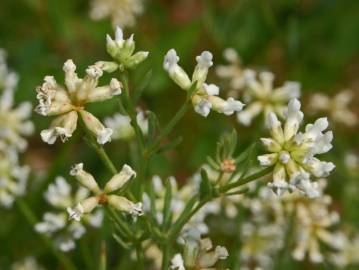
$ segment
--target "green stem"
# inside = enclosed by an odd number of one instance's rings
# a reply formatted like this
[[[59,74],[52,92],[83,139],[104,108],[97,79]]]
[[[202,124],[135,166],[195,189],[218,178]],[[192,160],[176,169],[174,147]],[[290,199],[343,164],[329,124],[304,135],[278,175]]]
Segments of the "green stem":
[[[133,234],[127,223],[123,221],[121,217],[110,207],[106,207],[106,210],[109,215],[113,220],[121,229],[127,238],[131,239]]]
[[[43,234],[39,234],[39,235],[41,239],[48,247],[52,251],[54,255],[61,263],[65,269],[70,270],[74,270],[78,269],[76,267],[69,258],[69,257],[64,255],[63,253],[56,249],[49,238]],[[27,204],[22,198],[17,198],[16,203],[20,211],[26,219],[29,224],[30,224],[32,228],[38,223],[37,219],[35,215]]]
[[[165,243],[162,247],[162,252],[163,256],[162,259],[162,263],[161,270],[167,270],[169,269],[170,255],[171,250],[170,249],[170,245],[169,243]]]
[[[90,147],[92,147],[98,155],[105,165],[110,172],[114,175],[118,173],[118,172],[115,166],[107,154],[104,148],[96,142],[95,138],[90,134],[88,130],[84,127],[84,130],[86,134],[86,140]]]
[[[224,186],[223,187],[219,189],[219,193],[224,193],[232,189],[239,187],[264,176],[268,174],[273,171],[273,167],[268,167],[264,169],[249,176],[242,179],[240,179],[234,182]]]
[[[147,150],[147,156],[149,157],[158,150],[159,147],[161,142],[165,137],[169,135],[172,130],[183,117],[186,113],[188,110],[190,106],[190,99],[188,99],[181,107],[170,121],[162,131],[153,144]]]
[[[144,140],[144,136],[140,127],[137,122],[137,116],[135,107],[132,100],[131,101],[128,79],[128,75],[125,71],[120,74],[120,79],[123,85],[125,103],[128,110],[127,113],[131,120],[131,124],[135,132],[135,136],[137,141],[138,156],[137,158],[139,166],[138,173],[136,178],[136,182],[133,183],[136,188],[135,194],[138,199],[142,196],[143,190],[143,185],[140,183],[143,183],[146,177],[147,172],[148,160],[144,156],[145,145]]]
[[[106,270],[107,266],[106,268],[107,262],[107,252],[106,243],[103,241],[101,244],[101,250],[100,259],[99,270]]]
[[[144,260],[144,256],[143,251],[141,246],[141,242],[140,242],[136,244],[136,248],[137,264],[138,267],[136,268],[139,270],[141,270],[145,269]]]

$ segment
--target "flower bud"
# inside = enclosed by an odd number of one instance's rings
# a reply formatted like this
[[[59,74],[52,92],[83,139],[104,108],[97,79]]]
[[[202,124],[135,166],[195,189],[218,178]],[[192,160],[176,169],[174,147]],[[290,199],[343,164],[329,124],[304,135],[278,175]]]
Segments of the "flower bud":
[[[110,141],[112,133],[113,133],[112,129],[106,128],[105,128],[99,120],[94,116],[90,113],[84,110],[80,110],[80,114],[86,126],[97,138],[97,142],[100,144],[104,144],[109,141]]]
[[[99,67],[101,69],[106,72],[111,73],[117,70],[118,68],[118,64],[114,62],[110,61],[99,61],[94,64]]]
[[[107,198],[108,200],[108,204],[112,206],[117,210],[126,212],[134,216],[141,216],[143,213],[142,203],[138,203],[136,204],[132,202],[124,197],[116,195],[108,195]]]
[[[71,175],[75,177],[82,185],[90,190],[96,194],[98,194],[100,193],[100,189],[97,183],[91,174],[90,174],[83,170],[83,163],[78,163],[80,164],[77,164],[71,169],[70,174]]]
[[[112,192],[119,189],[125,185],[131,178],[131,177],[136,176],[136,172],[129,166],[125,164],[122,169],[121,172],[113,176],[106,185],[104,189],[105,192],[108,193]]]
[[[126,60],[125,65],[128,68],[133,68],[135,67],[142,62],[148,57],[149,53],[150,52],[142,51],[141,51],[136,53]]]
[[[195,68],[192,78],[193,83],[194,82],[196,81],[198,86],[202,86],[206,79],[207,78],[208,70],[213,64],[213,54],[208,51],[204,51],[200,55],[196,57],[197,65]]]

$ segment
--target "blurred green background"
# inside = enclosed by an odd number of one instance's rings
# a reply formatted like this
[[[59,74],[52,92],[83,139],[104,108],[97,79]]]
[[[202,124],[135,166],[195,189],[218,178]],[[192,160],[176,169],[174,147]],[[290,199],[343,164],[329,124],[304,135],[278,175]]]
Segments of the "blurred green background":
[[[244,66],[270,70],[275,73],[278,84],[286,80],[294,80],[302,83],[304,102],[308,93],[319,92],[334,93],[340,89],[349,88],[356,92],[354,109],[359,114],[359,0],[304,0],[300,1],[288,0],[271,1],[267,0],[192,0],[154,1],[146,0],[144,14],[138,17],[136,27],[125,30],[125,36],[135,32],[136,47],[140,50],[150,51],[150,56],[141,67],[132,74],[133,82],[139,82],[148,70],[152,69],[152,78],[144,93],[140,106],[153,111],[157,114],[162,125],[175,113],[185,98],[184,94],[168,77],[162,66],[163,57],[169,48],[175,48],[181,58],[181,64],[189,73],[194,65],[194,57],[204,49],[214,52],[215,64],[224,63],[221,52],[228,47],[234,47],[242,57]],[[41,84],[44,75],[54,75],[58,82],[63,82],[62,64],[69,58],[73,59],[81,76],[87,66],[99,60],[109,60],[105,47],[105,35],[113,33],[110,19],[95,22],[89,18],[90,4],[89,0],[0,0],[0,47],[8,51],[8,65],[21,76],[16,94],[18,101],[29,100],[36,104],[35,87]],[[171,137],[181,134],[185,139],[176,151],[153,160],[150,169],[151,173],[167,176],[173,174],[182,182],[204,162],[206,155],[212,154],[218,137],[232,126],[239,130],[241,148],[246,148],[253,137],[250,129],[241,127],[235,119],[212,113],[206,121],[200,115],[190,112],[181,122]],[[40,141],[39,131],[48,126],[50,119],[33,114],[37,132],[30,140],[30,145],[24,160],[37,171],[48,170],[47,179],[37,191],[30,195],[39,217],[43,212],[41,193],[49,181],[59,174],[67,176],[70,166],[81,161],[98,177],[108,177],[97,157],[81,141],[80,133],[64,145],[49,146]],[[348,184],[359,192],[357,175],[349,175],[343,164],[343,155],[349,151],[359,151],[358,129],[340,127],[335,130],[335,147],[328,159],[336,160],[338,167],[328,188],[339,203],[335,205],[343,215],[343,219],[359,229],[358,195],[351,189],[350,197],[346,192]],[[44,252],[36,239],[30,240],[24,236],[32,232],[30,227],[17,232],[23,221],[7,211],[1,213],[7,226],[0,225],[0,266],[31,249],[33,253],[43,256]],[[109,148],[117,166],[129,161],[129,144],[115,141]],[[89,110],[100,118],[111,115],[118,109],[114,100],[90,106]],[[208,81],[217,83],[213,68]],[[25,244],[22,239],[28,239]]]

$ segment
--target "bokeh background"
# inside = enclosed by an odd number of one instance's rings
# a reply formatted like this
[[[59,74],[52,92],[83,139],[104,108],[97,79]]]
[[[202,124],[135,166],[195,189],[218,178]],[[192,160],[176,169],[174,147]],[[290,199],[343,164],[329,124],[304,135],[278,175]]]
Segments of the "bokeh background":
[[[276,77],[276,85],[290,79],[302,83],[303,103],[304,107],[312,92],[324,92],[331,95],[342,89],[350,88],[355,93],[351,109],[359,115],[359,2],[355,0],[280,0],[276,1],[258,0],[192,0],[154,1],[146,0],[143,14],[138,17],[136,26],[125,30],[125,35],[135,34],[137,49],[150,51],[150,57],[132,75],[134,83],[139,83],[148,70],[152,69],[152,76],[140,104],[143,109],[150,109],[160,116],[160,124],[165,124],[180,106],[185,97],[183,93],[168,77],[162,66],[163,57],[169,48],[175,48],[181,58],[181,65],[190,73],[195,63],[194,57],[203,50],[209,50],[214,53],[215,64],[225,63],[221,54],[225,48],[233,47],[242,58],[243,66],[272,71]],[[17,101],[29,100],[36,104],[35,89],[46,75],[54,75],[60,83],[63,78],[62,65],[68,59],[73,59],[81,75],[87,66],[99,60],[109,60],[105,47],[105,35],[114,33],[110,19],[95,21],[89,17],[90,0],[0,0],[0,47],[8,51],[8,65],[20,75],[16,97]],[[206,121],[200,116],[191,112],[184,118],[171,136],[182,135],[184,140],[177,149],[163,156],[157,156],[151,163],[150,172],[163,176],[174,175],[182,183],[205,161],[206,156],[213,153],[218,136],[233,126],[238,130],[240,147],[245,148],[251,142],[253,134],[250,129],[240,126],[234,118],[226,118],[213,112]],[[25,162],[31,166],[35,172],[46,176],[28,196],[36,213],[40,217],[44,210],[42,194],[48,183],[58,175],[67,175],[72,164],[82,161],[97,177],[109,177],[102,164],[82,140],[78,131],[74,138],[64,144],[49,146],[40,141],[39,131],[48,126],[50,119],[33,114],[37,132],[29,139],[29,148],[23,157]],[[334,206],[341,214],[344,221],[359,229],[359,175],[349,170],[343,160],[348,152],[359,153],[358,127],[333,126],[335,134],[334,150],[327,157],[336,163],[337,167],[330,179],[328,190],[335,200]],[[15,211],[0,210],[0,268],[32,251],[48,269],[52,269],[52,258],[34,235],[32,230]],[[108,148],[117,166],[129,161],[130,142],[115,142]],[[110,101],[90,106],[89,110],[100,118],[111,115],[118,109],[115,101]],[[221,84],[213,69],[208,81]],[[81,259],[75,257],[83,252],[78,249],[73,257],[81,263]],[[293,263],[288,269],[304,269]],[[308,265],[306,269],[322,269],[321,267]],[[91,253],[100,247],[94,244]],[[95,243],[95,239],[89,239],[90,243]]]

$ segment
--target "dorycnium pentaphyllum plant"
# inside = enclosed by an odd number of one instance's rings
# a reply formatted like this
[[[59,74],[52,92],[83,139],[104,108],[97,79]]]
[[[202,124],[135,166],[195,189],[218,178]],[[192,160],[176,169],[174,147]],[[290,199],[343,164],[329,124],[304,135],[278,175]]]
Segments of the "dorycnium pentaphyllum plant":
[[[289,81],[276,86],[275,75],[268,71],[258,71],[242,67],[238,54],[232,49],[225,50],[225,57],[231,64],[215,68],[219,77],[229,80],[227,92],[222,93],[217,85],[210,82],[209,72],[215,61],[210,51],[202,51],[192,62],[194,66],[192,76],[179,64],[180,58],[175,49],[170,49],[163,57],[163,70],[183,94],[183,104],[167,123],[160,126],[163,117],[140,107],[142,90],[132,86],[140,84],[130,82],[131,73],[151,56],[149,52],[138,50],[133,35],[125,36],[121,27],[116,27],[114,36],[106,35],[106,48],[109,58],[89,65],[82,74],[78,74],[73,60],[66,60],[63,66],[64,80],[58,80],[48,74],[41,85],[36,88],[37,105],[35,111],[42,116],[52,118],[50,126],[39,133],[42,141],[51,145],[77,139],[86,142],[110,176],[98,175],[95,169],[79,158],[64,176],[53,176],[43,189],[43,195],[48,207],[40,220],[22,196],[27,190],[28,167],[19,165],[19,154],[26,149],[27,143],[23,136],[33,133],[33,124],[27,120],[32,105],[25,103],[15,106],[13,93],[18,78],[6,66],[4,52],[0,53],[0,205],[9,208],[16,204],[41,239],[66,270],[84,269],[82,265],[65,254],[85,245],[86,232],[95,230],[95,239],[103,245],[96,258],[89,261],[99,263],[99,267],[88,264],[86,269],[112,269],[113,259],[107,260],[109,254],[115,255],[114,242],[127,257],[120,257],[138,269],[188,270],[211,269],[274,269],[282,266],[287,257],[300,261],[306,260],[316,264],[322,263],[343,267],[359,261],[359,237],[340,228],[340,216],[332,207],[332,198],[325,193],[327,178],[335,167],[334,163],[323,160],[322,155],[332,150],[333,131],[327,131],[330,123],[325,116],[307,124],[301,108],[300,83]],[[203,165],[184,183],[179,183],[173,175],[165,179],[148,171],[153,157],[175,149],[181,143],[181,139],[167,140],[180,121],[187,114],[196,113],[205,121],[212,121],[208,114],[220,113],[216,117],[232,117],[245,126],[253,125],[252,144],[243,146],[236,130],[224,131],[211,155],[203,158]],[[329,97],[315,96],[311,109],[329,110],[332,103],[341,110],[332,112],[334,120],[354,125],[355,115],[343,106],[349,102],[348,97],[343,94],[331,102]],[[125,20],[118,11],[94,12],[90,15],[97,19],[111,15],[114,23],[124,26],[133,24],[136,15],[142,12],[142,1],[127,2],[134,14]],[[131,155],[129,165],[111,159],[104,147],[116,140],[129,144]],[[102,120],[91,113],[91,103],[100,103],[114,98],[119,106],[118,111]],[[216,234],[215,229],[233,237],[240,245],[235,248],[227,248],[228,241],[209,237]],[[31,264],[40,269],[35,259],[31,257],[16,265]],[[212,226],[207,219],[222,217],[217,226]],[[113,243],[110,243],[102,228],[110,229]],[[92,1],[94,7],[106,1]]]

